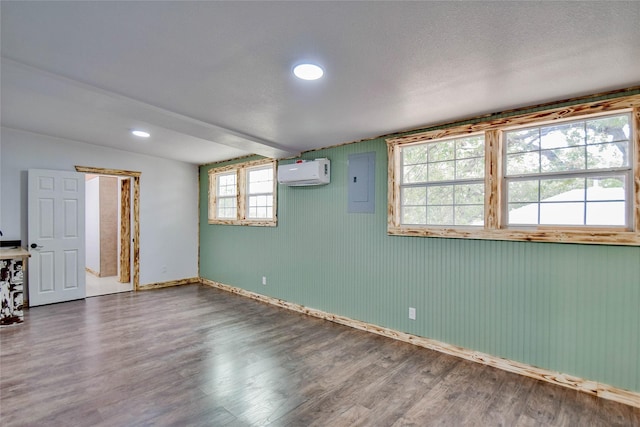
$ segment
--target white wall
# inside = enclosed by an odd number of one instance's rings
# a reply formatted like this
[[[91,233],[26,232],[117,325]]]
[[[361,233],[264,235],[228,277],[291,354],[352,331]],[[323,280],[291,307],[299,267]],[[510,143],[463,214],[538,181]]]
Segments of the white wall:
[[[127,152],[94,145],[2,128],[0,143],[0,228],[4,233],[4,239],[22,239],[25,247],[27,243],[27,169],[75,170],[75,165],[141,171],[140,186],[140,285],[189,278],[198,276],[198,166],[185,163]]]
[[[100,217],[99,194],[99,178],[95,177],[85,182],[85,240],[86,254],[85,263],[87,267],[97,273],[100,273]]]

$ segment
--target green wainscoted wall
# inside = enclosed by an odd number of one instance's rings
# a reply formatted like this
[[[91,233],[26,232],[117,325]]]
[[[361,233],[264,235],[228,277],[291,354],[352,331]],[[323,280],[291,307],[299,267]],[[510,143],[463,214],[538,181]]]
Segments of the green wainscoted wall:
[[[306,306],[502,357],[635,391],[640,391],[640,247],[515,242],[388,236],[386,232],[387,208],[387,154],[384,139],[377,139],[304,154],[302,158],[328,157],[331,161],[331,184],[322,187],[278,188],[278,227],[272,228],[214,225],[207,224],[208,170],[213,166],[202,166],[200,172],[200,265],[202,277]],[[349,154],[376,151],[376,214],[347,214],[347,159]],[[417,321],[408,320],[409,306],[417,308]],[[262,276],[267,276],[267,286],[261,284]]]

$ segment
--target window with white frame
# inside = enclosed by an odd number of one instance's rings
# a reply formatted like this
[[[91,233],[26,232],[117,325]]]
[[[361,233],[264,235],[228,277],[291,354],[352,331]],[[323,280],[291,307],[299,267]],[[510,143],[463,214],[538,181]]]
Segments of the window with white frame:
[[[275,174],[276,162],[272,160],[261,160],[230,165],[209,170],[209,224],[218,224],[272,226],[277,225],[276,208],[276,189]]]
[[[504,131],[504,154],[507,222],[507,226],[536,225],[589,226],[605,226],[629,228],[632,211],[631,194],[633,172],[630,159],[632,154],[630,136],[631,116],[629,112],[561,123]]]
[[[274,177],[274,169],[272,165],[249,168],[246,170],[248,187],[247,192],[248,218],[253,219],[271,219],[273,216]]]
[[[484,222],[484,135],[480,134],[466,137],[431,141],[401,148],[401,223],[407,225],[452,226],[482,226]]]
[[[635,94],[547,109],[537,107],[525,113],[510,112],[507,116],[444,127],[387,139],[389,163],[388,233],[394,235],[555,242],[640,245],[640,94]]]
[[[221,219],[237,219],[237,173],[235,170],[227,173],[222,173],[215,175],[216,205],[215,217]]]

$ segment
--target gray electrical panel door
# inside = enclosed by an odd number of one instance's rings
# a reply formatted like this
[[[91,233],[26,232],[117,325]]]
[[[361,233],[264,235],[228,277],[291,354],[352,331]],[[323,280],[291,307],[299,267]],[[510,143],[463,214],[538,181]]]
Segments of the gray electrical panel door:
[[[375,213],[375,152],[365,153],[353,154],[348,156],[348,213]]]

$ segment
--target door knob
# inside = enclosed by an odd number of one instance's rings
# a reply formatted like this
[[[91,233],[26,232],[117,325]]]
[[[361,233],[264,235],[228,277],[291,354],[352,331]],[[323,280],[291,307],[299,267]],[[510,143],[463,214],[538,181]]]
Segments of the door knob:
[[[33,243],[29,246],[33,249],[35,249],[39,246],[35,243]]]

